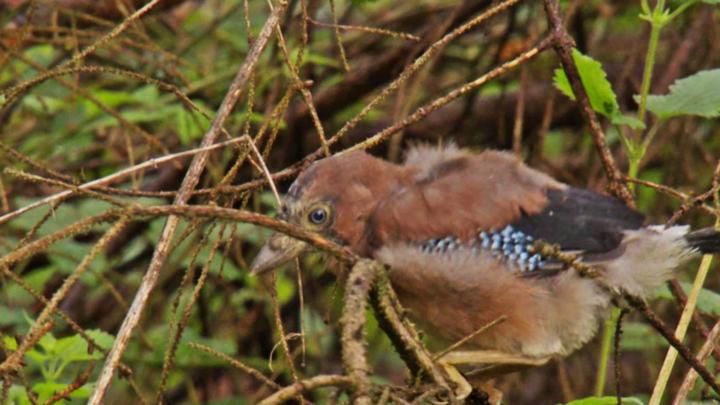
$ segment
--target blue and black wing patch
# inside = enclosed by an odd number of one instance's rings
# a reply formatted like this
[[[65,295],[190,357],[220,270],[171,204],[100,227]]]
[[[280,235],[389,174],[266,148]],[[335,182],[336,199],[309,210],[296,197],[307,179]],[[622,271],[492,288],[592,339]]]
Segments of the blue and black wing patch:
[[[549,202],[543,211],[537,214],[523,216],[516,222],[496,230],[480,230],[472,240],[464,242],[453,236],[449,236],[427,240],[420,244],[421,251],[432,254],[447,254],[459,250],[486,251],[515,268],[522,276],[549,276],[562,269],[564,264],[534,252],[532,245],[537,240],[559,246],[562,251],[579,253],[588,259],[606,254],[619,246],[625,230],[638,229],[644,224],[644,216],[614,198],[601,195],[588,190],[573,188],[562,190],[551,190],[547,193]]]
[[[568,187],[564,190],[551,190],[547,192],[549,203],[540,214],[522,216],[516,223],[512,224],[515,228],[547,243],[558,245],[562,250],[573,251],[580,251],[586,254],[599,254],[606,253],[618,247],[623,237],[623,231],[637,229],[643,226],[644,216],[615,198],[598,194],[589,190]]]

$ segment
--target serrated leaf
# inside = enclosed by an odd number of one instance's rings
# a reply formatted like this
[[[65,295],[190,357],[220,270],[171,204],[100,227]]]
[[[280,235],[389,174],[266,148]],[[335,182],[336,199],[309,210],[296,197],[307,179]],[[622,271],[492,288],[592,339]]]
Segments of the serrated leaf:
[[[664,119],[680,115],[693,115],[711,118],[720,116],[720,69],[713,69],[699,72],[691,76],[675,81],[670,87],[668,95],[649,95],[647,99],[647,110]],[[640,96],[635,96],[637,102]]]
[[[555,87],[566,96],[572,100],[576,99],[566,74],[562,68],[558,68],[554,70],[554,75],[553,79]]]
[[[590,103],[593,109],[604,116],[611,117],[618,114],[619,110],[616,96],[601,64],[592,58],[583,54],[576,49],[573,49],[573,58]],[[575,96],[563,69],[556,69],[555,74],[555,82],[557,87],[567,96],[574,100]]]
[[[594,111],[610,119],[613,124],[618,125],[626,125],[634,129],[641,129],[645,127],[644,123],[635,117],[624,115],[620,112],[616,95],[614,92],[601,63],[573,48],[573,58],[590,103]],[[557,68],[554,73],[554,83],[557,89],[572,100],[576,99],[568,78],[565,72],[562,68]]]

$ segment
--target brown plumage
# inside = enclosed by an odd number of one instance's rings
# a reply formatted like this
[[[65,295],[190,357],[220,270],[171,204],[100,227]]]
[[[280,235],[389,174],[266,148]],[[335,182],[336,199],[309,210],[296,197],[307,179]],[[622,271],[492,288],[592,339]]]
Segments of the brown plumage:
[[[601,271],[605,285],[643,297],[672,275],[672,271],[693,254],[720,250],[720,238],[716,232],[706,230],[688,233],[688,227],[643,226],[643,217],[615,199],[565,185],[523,164],[510,153],[486,151],[476,154],[451,146],[439,148],[423,146],[411,150],[403,165],[392,164],[359,151],[339,155],[316,162],[299,176],[284,198],[282,218],[321,233],[361,255],[373,258],[389,266],[389,276],[402,302],[428,333],[452,342],[466,336],[504,314],[508,319],[467,343],[470,347],[497,350],[533,358],[568,354],[590,340],[610,303],[610,294],[593,280],[581,278],[573,271],[564,271],[562,264],[527,250],[532,240],[540,239],[578,254]],[[275,236],[253,262],[255,273],[277,265],[302,251],[297,243],[280,244]]]

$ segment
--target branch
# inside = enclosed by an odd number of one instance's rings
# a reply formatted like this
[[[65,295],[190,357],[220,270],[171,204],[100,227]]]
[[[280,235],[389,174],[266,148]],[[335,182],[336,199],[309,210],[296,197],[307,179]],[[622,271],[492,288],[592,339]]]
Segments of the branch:
[[[365,336],[366,308],[370,291],[382,267],[376,262],[366,259],[362,259],[355,264],[350,273],[346,283],[343,312],[341,319],[341,341],[343,365],[355,388],[353,403],[357,405],[371,405],[370,393],[371,383],[369,379],[370,368],[367,362]]]
[[[412,324],[402,315],[403,310],[386,274],[383,270],[379,276],[375,286],[371,292],[370,300],[380,326],[390,339],[393,345],[414,376],[419,379],[428,379],[447,392],[451,392],[446,377],[433,360],[430,354],[425,348],[420,340],[419,335]]]
[[[624,297],[628,303],[641,313],[645,318],[677,351],[683,358],[717,394],[720,394],[720,387],[712,374],[693,354],[688,347],[676,338],[673,333],[665,324],[662,320],[649,309],[647,305],[642,299],[632,296],[626,294]]]
[[[565,28],[560,13],[560,8],[557,0],[544,0],[545,9],[548,23],[551,28],[554,48],[559,57],[580,107],[581,113],[588,125],[597,150],[600,155],[606,174],[610,181],[610,189],[616,196],[620,198],[629,206],[634,207],[634,200],[626,184],[622,181],[623,177],[607,145],[605,135],[595,112],[591,107],[587,94],[581,80],[572,56],[572,49],[574,45],[574,41]]]
[[[100,405],[121,357],[146,305],[148,299],[157,281],[161,269],[170,251],[172,239],[180,219],[176,216],[170,216],[166,222],[163,232],[157,244],[151,261],[147,271],[133,302],[122,324],[101,372],[94,391],[88,402],[89,405]],[[248,79],[254,70],[261,54],[284,13],[287,7],[286,1],[280,0],[265,23],[257,39],[251,48],[243,64],[240,68],[229,89],[208,132],[204,136],[200,147],[206,147],[212,145],[221,132],[224,124],[238,100]],[[199,180],[208,159],[209,152],[201,152],[194,157],[187,172],[174,203],[181,206],[186,204]]]
[[[299,381],[274,393],[261,401],[258,405],[276,405],[293,398],[305,391],[327,386],[347,386],[352,384],[352,378],[347,376],[339,375],[319,375],[309,379]]]
[[[150,168],[155,168],[162,164],[201,153],[206,153],[210,151],[222,148],[243,141],[252,142],[244,136],[226,141],[212,144],[189,150],[167,155],[161,156],[124,169],[107,176],[76,186],[76,190],[71,189],[54,194],[40,200],[8,213],[0,216],[0,225],[5,223],[31,210],[41,206],[63,201],[77,193],[78,190],[92,190],[110,184],[114,183],[140,171]],[[6,172],[12,169],[6,168]]]

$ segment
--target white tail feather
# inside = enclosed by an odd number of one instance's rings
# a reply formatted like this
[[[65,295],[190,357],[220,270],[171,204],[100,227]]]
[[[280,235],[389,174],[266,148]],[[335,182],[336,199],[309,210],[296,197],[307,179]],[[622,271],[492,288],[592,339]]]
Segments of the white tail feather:
[[[689,226],[675,226],[667,227],[660,225],[627,231],[619,249],[624,249],[620,256],[599,264],[606,269],[607,281],[611,286],[640,297],[646,297],[664,282],[671,278],[676,268],[696,254],[697,250],[689,246],[685,238],[689,230]]]

